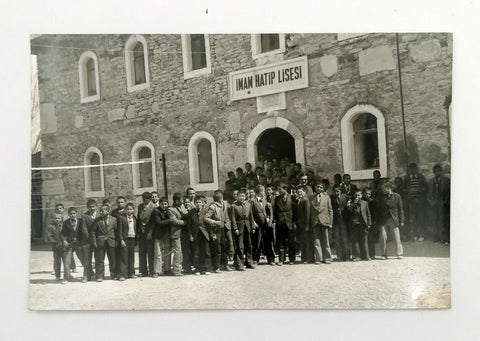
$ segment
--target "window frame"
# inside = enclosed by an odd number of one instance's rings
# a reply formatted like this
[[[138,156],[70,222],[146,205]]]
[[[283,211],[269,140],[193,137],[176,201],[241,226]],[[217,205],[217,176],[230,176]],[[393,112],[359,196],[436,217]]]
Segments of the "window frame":
[[[95,53],[91,51],[86,51],[81,54],[78,63],[79,75],[80,99],[81,104],[96,101],[100,99],[100,85],[99,76],[98,61],[97,57]],[[88,83],[87,62],[92,58],[94,62],[95,71],[95,75],[96,95],[88,96]]]
[[[200,131],[195,133],[190,139],[188,147],[189,168],[190,182],[191,187],[198,191],[213,191],[219,188],[218,174],[217,149],[217,145],[214,137],[209,133],[204,131]],[[207,183],[200,183],[199,169],[198,150],[198,144],[202,139],[206,139],[210,142],[211,146],[212,161],[213,177],[213,182]]]
[[[182,49],[183,67],[184,75],[184,79],[188,79],[207,74],[211,74],[211,59],[209,38],[209,34],[204,34],[205,44],[206,63],[206,67],[202,68],[203,69],[192,70],[191,45],[191,40],[190,38],[191,34],[182,34],[181,37]]]
[[[383,177],[387,177],[387,154],[386,137],[385,118],[381,111],[372,105],[364,104],[359,104],[349,109],[342,118],[340,124],[342,148],[342,154],[344,173],[350,174],[352,180],[362,180],[373,179],[373,170],[379,170]],[[370,169],[358,170],[355,169],[355,153],[353,123],[358,116],[365,113],[371,114],[377,118],[377,132],[379,159],[379,167]]]
[[[103,155],[101,151],[96,147],[91,146],[85,151],[84,156],[84,163],[83,161],[84,167],[84,175],[85,197],[88,198],[96,198],[105,196],[104,178],[103,163],[104,165],[103,159]],[[90,173],[92,167],[87,167],[92,164],[90,164],[90,159],[92,154],[96,153],[99,155],[100,167],[100,179],[101,191],[92,191],[91,188],[91,171]]]
[[[132,168],[132,181],[133,193],[136,195],[140,195],[144,192],[151,192],[157,190],[156,169],[156,163],[155,148],[150,142],[146,141],[137,141],[133,146],[131,150]],[[151,152],[152,172],[152,187],[140,187],[140,175],[139,164],[135,162],[139,161],[139,151],[144,147],[148,147]]]
[[[285,34],[283,33],[278,33],[279,37],[279,49],[277,49],[270,51],[262,53],[261,50],[261,34],[251,34],[251,42],[252,58],[255,59],[284,53],[286,50]]]
[[[149,57],[148,56],[148,47],[146,39],[141,35],[131,35],[125,44],[125,61],[126,71],[127,91],[132,92],[148,88],[150,87]],[[141,43],[143,46],[144,65],[145,71],[145,83],[135,84],[135,76],[134,53],[134,47],[138,44],[136,43]]]

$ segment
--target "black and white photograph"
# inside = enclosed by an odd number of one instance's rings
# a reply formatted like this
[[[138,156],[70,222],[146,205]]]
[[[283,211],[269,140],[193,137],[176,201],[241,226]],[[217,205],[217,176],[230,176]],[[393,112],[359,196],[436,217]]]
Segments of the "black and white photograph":
[[[42,34],[33,32],[29,39],[31,59],[31,234],[28,308],[32,310],[67,310],[356,309],[447,309],[451,307],[450,256],[451,148],[453,36],[451,32],[433,32],[337,33],[206,33]]]

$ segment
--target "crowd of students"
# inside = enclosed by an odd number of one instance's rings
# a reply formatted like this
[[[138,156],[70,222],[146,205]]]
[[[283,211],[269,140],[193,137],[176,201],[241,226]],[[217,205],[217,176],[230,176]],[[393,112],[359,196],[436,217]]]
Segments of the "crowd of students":
[[[185,195],[174,193],[171,204],[167,197],[160,197],[157,192],[142,193],[142,202],[137,209],[123,197],[118,197],[114,210],[107,198],[100,205],[93,199],[87,200],[87,212],[82,213],[72,206],[68,210],[68,217],[64,217],[62,204],[58,204],[47,228],[47,239],[52,245],[54,260],[54,273],[57,280],[66,283],[71,279],[71,267],[74,251],[84,267],[82,282],[93,280],[101,283],[105,277],[105,256],[109,260],[110,278],[122,281],[137,277],[134,266],[135,249],[138,244],[139,275],[156,277],[166,275],[181,276],[185,274],[208,275],[225,271],[255,269],[263,255],[270,266],[294,265],[299,254],[302,263],[330,264],[333,258],[330,243],[332,237],[338,261],[376,260],[375,243],[379,242],[381,259],[388,259],[387,232],[393,237],[395,248],[394,256],[400,260],[403,256],[401,233],[412,240],[424,241],[425,217],[429,214],[434,231],[434,240],[449,245],[450,179],[443,174],[440,164],[433,167],[434,177],[428,182],[412,163],[401,187],[398,178],[393,184],[382,177],[378,169],[373,172],[374,179],[367,187],[360,189],[352,183],[348,174],[334,176],[334,183],[331,187],[328,179],[318,179],[312,171],[303,172],[301,164],[290,165],[287,160],[270,160],[253,171],[250,163],[245,164],[245,171],[239,167],[235,173],[229,172],[224,191],[218,190],[213,193],[213,202],[208,203],[205,196],[196,194],[194,188],[187,188]],[[61,265],[63,261],[64,275],[61,281]]]

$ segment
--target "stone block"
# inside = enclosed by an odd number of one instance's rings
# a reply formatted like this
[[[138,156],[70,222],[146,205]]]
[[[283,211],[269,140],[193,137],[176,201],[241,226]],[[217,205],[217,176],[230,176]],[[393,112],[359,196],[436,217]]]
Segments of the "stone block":
[[[79,116],[75,116],[75,126],[76,128],[80,128],[83,127],[83,116],[77,115]]]
[[[231,134],[239,133],[241,130],[241,121],[240,112],[236,111],[234,112],[229,113],[228,122],[228,127]]]
[[[326,77],[329,77],[335,74],[338,70],[337,60],[337,56],[333,55],[327,55],[320,58],[320,61],[322,72]]]
[[[393,57],[392,51],[392,47],[386,45],[372,48],[369,48],[359,52],[359,68],[361,76],[367,75],[378,71],[391,70],[395,69],[396,67],[395,61]]]
[[[134,109],[136,109],[134,105],[129,105],[131,106],[128,106],[125,116],[129,119],[131,119],[135,118],[136,114],[136,110]]]
[[[152,106],[152,112],[156,114],[160,112],[160,107],[158,103],[159,102],[154,102]]]
[[[440,56],[441,52],[441,47],[439,42],[437,39],[427,40],[415,44],[411,44],[409,50],[411,59],[416,62],[424,62],[431,61],[436,59]]]
[[[54,103],[41,103],[40,106],[40,119],[41,133],[45,134],[46,133],[53,133],[57,132],[57,119],[55,113],[55,107]]]
[[[264,96],[260,96],[256,98],[257,102],[257,113],[269,112],[278,110],[282,110],[286,109],[286,99],[285,92],[274,94]]]
[[[110,122],[119,120],[123,120],[125,117],[125,109],[121,108],[117,108],[119,109],[115,109],[108,112],[108,121]]]

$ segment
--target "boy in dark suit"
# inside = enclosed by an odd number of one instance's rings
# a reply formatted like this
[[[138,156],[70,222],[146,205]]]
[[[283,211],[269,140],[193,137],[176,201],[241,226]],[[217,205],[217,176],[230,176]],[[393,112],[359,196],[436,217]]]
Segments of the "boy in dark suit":
[[[87,211],[83,215],[83,220],[89,236],[88,241],[82,246],[83,252],[83,264],[87,271],[87,274],[89,274],[86,279],[87,281],[91,280],[95,280],[95,276],[92,265],[93,249],[91,242],[91,234],[93,223],[98,216],[97,207],[97,203],[95,199],[89,199],[87,202]]]
[[[170,239],[171,251],[173,254],[172,275],[177,276],[182,276],[182,268],[183,258],[181,238],[181,233],[182,229],[186,226],[186,220],[188,215],[187,211],[183,205],[183,196],[179,193],[174,193],[173,198],[173,206],[168,208],[168,214],[170,222]]]
[[[351,183],[351,176],[348,174],[344,174],[343,177],[343,181],[341,185],[341,187],[342,193],[346,194],[348,198],[353,200],[355,193],[358,189],[356,185],[352,184]]]
[[[125,214],[126,202],[126,201],[125,197],[121,196],[120,196],[118,197],[117,198],[117,206],[113,211],[112,209],[111,215],[115,217],[116,218],[118,218],[119,215]]]
[[[46,233],[46,238],[49,243],[51,243],[54,260],[54,269],[56,280],[60,282],[61,261],[62,263],[64,249],[63,245],[63,241],[61,237],[62,225],[63,218],[61,214],[55,214],[50,217],[50,223],[47,228]],[[65,269],[65,262],[64,264],[64,271]]]
[[[117,255],[117,260],[119,276],[119,280],[123,281],[127,278],[136,279],[134,267],[134,254],[136,243],[136,218],[134,215],[134,206],[131,202],[125,205],[124,214],[119,214],[117,217],[118,224],[117,235],[118,250]]]
[[[362,198],[368,205],[370,212],[372,225],[368,231],[368,248],[369,258],[373,260],[375,259],[375,245],[378,240],[378,227],[376,221],[377,221],[376,216],[377,212],[376,207],[376,202],[372,196],[372,190],[369,188],[364,188],[362,192],[363,197]]]
[[[189,229],[190,240],[193,246],[192,250],[196,253],[198,249],[198,261],[195,265],[196,270],[195,275],[211,275],[211,264],[209,243],[211,235],[208,226],[204,223],[206,198],[203,196],[196,196],[194,200],[195,208],[189,212]]]
[[[61,283],[66,283],[70,278],[70,264],[72,257],[73,252],[76,252],[80,259],[82,259],[81,254],[79,251],[79,245],[82,245],[83,242],[88,239],[88,233],[86,230],[84,223],[82,219],[78,217],[76,208],[70,207],[68,210],[69,219],[65,220],[63,223],[61,234],[61,237],[63,241],[64,249],[64,281]],[[84,267],[84,279],[88,276],[85,268]]]
[[[272,214],[271,205],[265,200],[265,187],[262,185],[257,185],[255,189],[255,197],[251,202],[254,220],[256,226],[254,235],[252,236],[253,256],[254,265],[258,264],[262,248],[262,244],[269,265],[274,265],[273,235],[269,229],[271,229],[273,217]]]
[[[367,242],[368,234],[368,230],[371,226],[371,217],[368,203],[364,200],[362,200],[362,191],[357,189],[354,193],[354,199],[349,199],[346,207],[348,212],[349,220],[352,250],[354,250],[357,242],[359,245],[361,260],[370,260],[368,253],[368,246]],[[352,260],[356,261],[355,255],[353,255]]]
[[[209,225],[213,232],[210,244],[211,255],[213,271],[220,274],[222,270],[229,271],[233,270],[228,265],[228,254],[229,250],[228,241],[226,234],[227,230],[231,230],[230,206],[227,202],[223,200],[223,192],[220,190],[216,190],[213,196],[214,202],[210,204],[204,218],[204,222]]]
[[[341,193],[341,189],[339,185],[335,185],[333,189],[333,194],[331,197],[331,201],[333,213],[333,231],[335,242],[335,246],[337,258],[343,261],[348,261],[350,252],[349,239],[346,218],[346,207],[348,199],[345,194]]]
[[[428,190],[428,200],[431,206],[434,231],[434,238],[435,242],[440,242],[449,245],[450,239],[450,180],[447,176],[443,175],[443,169],[438,163],[433,167],[434,177],[429,181]]]
[[[168,206],[169,206],[167,197],[163,197],[159,199],[159,205],[152,213],[151,217],[153,230],[154,244],[154,270],[153,277],[155,278],[170,272],[170,262],[166,262],[166,258],[170,259],[170,220],[168,214]]]
[[[109,262],[110,276],[111,279],[115,279],[117,274],[114,272],[116,271],[115,248],[117,244],[116,239],[117,223],[117,219],[109,214],[109,205],[102,205],[100,208],[100,216],[96,218],[92,226],[92,233],[91,238],[94,251],[97,282],[102,282],[104,278],[105,267],[104,262],[106,253]]]
[[[285,183],[280,183],[279,187],[280,191],[279,195],[274,198],[273,207],[273,218],[275,226],[277,246],[279,251],[279,260],[277,265],[282,265],[285,261],[285,250],[288,246],[289,254],[289,264],[293,265],[295,261],[295,240],[293,222],[292,200],[288,190],[288,185]]]
[[[231,215],[232,221],[232,226],[235,236],[235,243],[236,249],[234,265],[237,270],[244,271],[245,267],[253,269],[256,267],[253,264],[251,234],[253,230],[254,222],[252,209],[250,203],[246,199],[246,195],[245,191],[239,191],[238,198],[232,205],[232,211]]]
[[[142,195],[142,203],[138,206],[137,219],[138,248],[139,258],[139,271],[142,277],[146,277],[149,275],[153,276],[154,270],[154,251],[153,246],[154,244],[152,227],[150,222],[150,218],[155,206],[151,201],[152,195],[148,192],[144,192]],[[171,265],[168,262],[168,267]]]
[[[296,227],[299,231],[301,254],[301,259],[304,264],[309,263],[313,263],[314,258],[313,247],[313,237],[312,230],[310,227],[310,201],[308,198],[307,191],[308,185],[299,185],[296,190],[298,198],[298,201],[296,207],[296,213],[295,218]],[[303,175],[300,180],[304,180],[304,176]],[[314,192],[310,188],[310,191]]]
[[[332,227],[333,221],[333,213],[330,196],[325,191],[324,186],[321,182],[316,185],[315,195],[310,199],[311,203],[310,216],[310,225],[313,231],[314,246],[315,260],[315,264],[320,264],[321,261],[326,264],[330,264],[332,259],[328,233]]]

